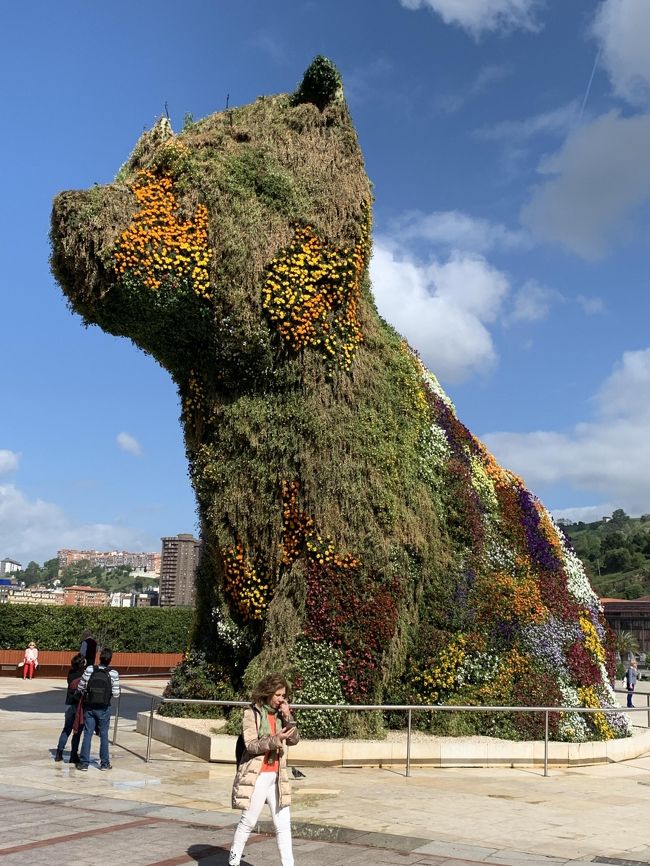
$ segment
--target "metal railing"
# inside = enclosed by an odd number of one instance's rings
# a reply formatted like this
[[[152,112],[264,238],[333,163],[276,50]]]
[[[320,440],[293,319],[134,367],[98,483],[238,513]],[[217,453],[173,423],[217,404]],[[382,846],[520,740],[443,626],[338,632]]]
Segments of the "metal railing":
[[[172,670],[166,672],[135,674],[124,674],[120,676],[120,681],[130,678],[139,679],[147,677],[156,677],[158,679],[171,676]],[[111,741],[112,745],[116,745],[118,724],[120,713],[120,709],[121,693],[117,699],[115,707],[114,718],[113,736]]]
[[[341,705],[319,704],[291,704],[292,710],[308,711],[312,710],[353,711],[404,712],[407,718],[407,735],[405,765],[405,777],[411,777],[412,713],[417,712],[497,712],[520,713],[544,713],[544,776],[548,776],[549,726],[549,718],[550,714],[569,713],[588,714],[592,713],[611,714],[647,713],[650,727],[650,694],[646,707],[625,708],[621,707],[602,708],[548,707],[445,705]],[[146,762],[151,761],[151,746],[154,714],[157,708],[164,704],[209,705],[223,707],[237,707],[244,708],[250,706],[250,701],[227,701],[152,697],[150,706],[147,736]]]

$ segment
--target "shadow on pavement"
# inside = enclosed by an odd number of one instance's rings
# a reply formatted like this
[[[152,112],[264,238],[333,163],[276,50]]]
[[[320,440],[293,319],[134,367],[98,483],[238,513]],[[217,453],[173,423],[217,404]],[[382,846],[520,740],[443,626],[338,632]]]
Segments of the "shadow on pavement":
[[[0,710],[11,712],[34,713],[55,713],[63,716],[65,709],[65,695],[66,689],[65,685],[52,685],[51,691],[31,693],[19,693],[0,699]]]
[[[16,684],[17,693],[0,699],[0,709],[9,712],[15,712],[35,714],[59,714],[63,717],[65,710],[65,698],[66,688],[65,681],[54,680],[45,691],[31,692],[20,692],[20,684]],[[152,694],[136,686],[130,685],[128,681],[121,682],[122,692],[119,703],[119,713],[120,719],[135,722],[138,713],[150,710]],[[115,698],[111,704],[114,716],[117,705]]]
[[[200,862],[205,866],[227,866],[229,853],[222,848],[213,846],[199,845],[192,845],[187,850],[188,855],[198,862]],[[242,859],[241,866],[248,866],[245,860]]]

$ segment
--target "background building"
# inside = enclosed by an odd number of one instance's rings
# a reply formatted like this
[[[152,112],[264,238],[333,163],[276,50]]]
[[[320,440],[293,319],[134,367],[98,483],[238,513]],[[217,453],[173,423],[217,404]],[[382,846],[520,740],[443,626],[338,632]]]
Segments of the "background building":
[[[617,635],[623,632],[629,632],[635,637],[638,643],[639,651],[646,654],[650,653],[650,596],[645,596],[631,600],[612,598],[601,598],[601,603],[603,607],[605,618]]]
[[[94,550],[62,549],[56,552],[59,560],[59,572],[63,569],[74,562],[87,561],[94,567],[113,568],[120,566],[128,566],[134,569],[160,574],[161,554],[154,552],[134,552],[118,551],[102,552]]]
[[[0,560],[0,576],[10,574],[22,570],[22,565],[18,562],[9,558]]]
[[[195,575],[199,560],[201,542],[197,540],[190,534],[180,534],[173,537],[162,537],[161,571],[160,582],[160,606],[193,606],[195,598]]]
[[[63,588],[65,603],[66,605],[89,606],[107,606],[109,603],[109,593],[102,589],[95,587],[80,585],[77,585]]]
[[[21,588],[13,585],[0,587],[0,601],[12,604],[47,605],[63,605],[65,602],[65,595],[63,589],[54,589],[38,585],[36,585],[26,588]]]
[[[158,606],[158,594],[157,590],[148,590],[140,592],[120,592],[118,591],[110,593],[110,599],[109,603],[111,607],[151,607]]]

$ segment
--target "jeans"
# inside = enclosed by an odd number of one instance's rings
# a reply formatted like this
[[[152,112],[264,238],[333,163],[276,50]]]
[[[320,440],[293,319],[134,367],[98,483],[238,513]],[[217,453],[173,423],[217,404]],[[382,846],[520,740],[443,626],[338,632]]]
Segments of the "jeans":
[[[230,854],[229,863],[239,864],[246,842],[255,826],[265,802],[269,805],[276,834],[276,840],[278,847],[282,866],[294,866],[294,860],[292,852],[292,845],[290,815],[290,808],[286,806],[277,810],[276,793],[277,772],[260,772],[257,778],[248,809],[243,812],[235,832]]]
[[[57,750],[62,752],[65,747],[72,730],[77,708],[75,704],[66,706],[64,721],[64,726],[58,741]],[[81,730],[73,734],[71,744],[71,756],[77,756],[79,751],[79,744],[82,732]]]
[[[88,765],[90,761],[90,753],[92,737],[97,725],[99,726],[100,740],[100,762],[101,766],[106,766],[110,763],[109,754],[109,729],[111,713],[111,706],[101,708],[85,708],[84,734],[80,757],[80,763],[83,765]]]
[[[627,696],[627,707],[629,708],[633,708],[633,702],[632,704],[634,686],[632,689],[628,689]]]

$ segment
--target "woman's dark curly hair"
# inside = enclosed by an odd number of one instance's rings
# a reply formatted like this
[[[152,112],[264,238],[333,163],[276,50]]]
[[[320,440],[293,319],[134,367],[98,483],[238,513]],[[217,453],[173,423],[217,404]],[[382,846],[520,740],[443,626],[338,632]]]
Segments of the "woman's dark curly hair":
[[[278,689],[284,687],[287,694],[287,701],[289,698],[289,685],[284,676],[276,673],[271,673],[258,682],[252,692],[251,701],[258,705],[268,704],[269,700]]]
[[[76,654],[78,655],[73,656],[71,660],[71,668],[76,669],[83,670],[86,665],[86,657],[80,654]]]

